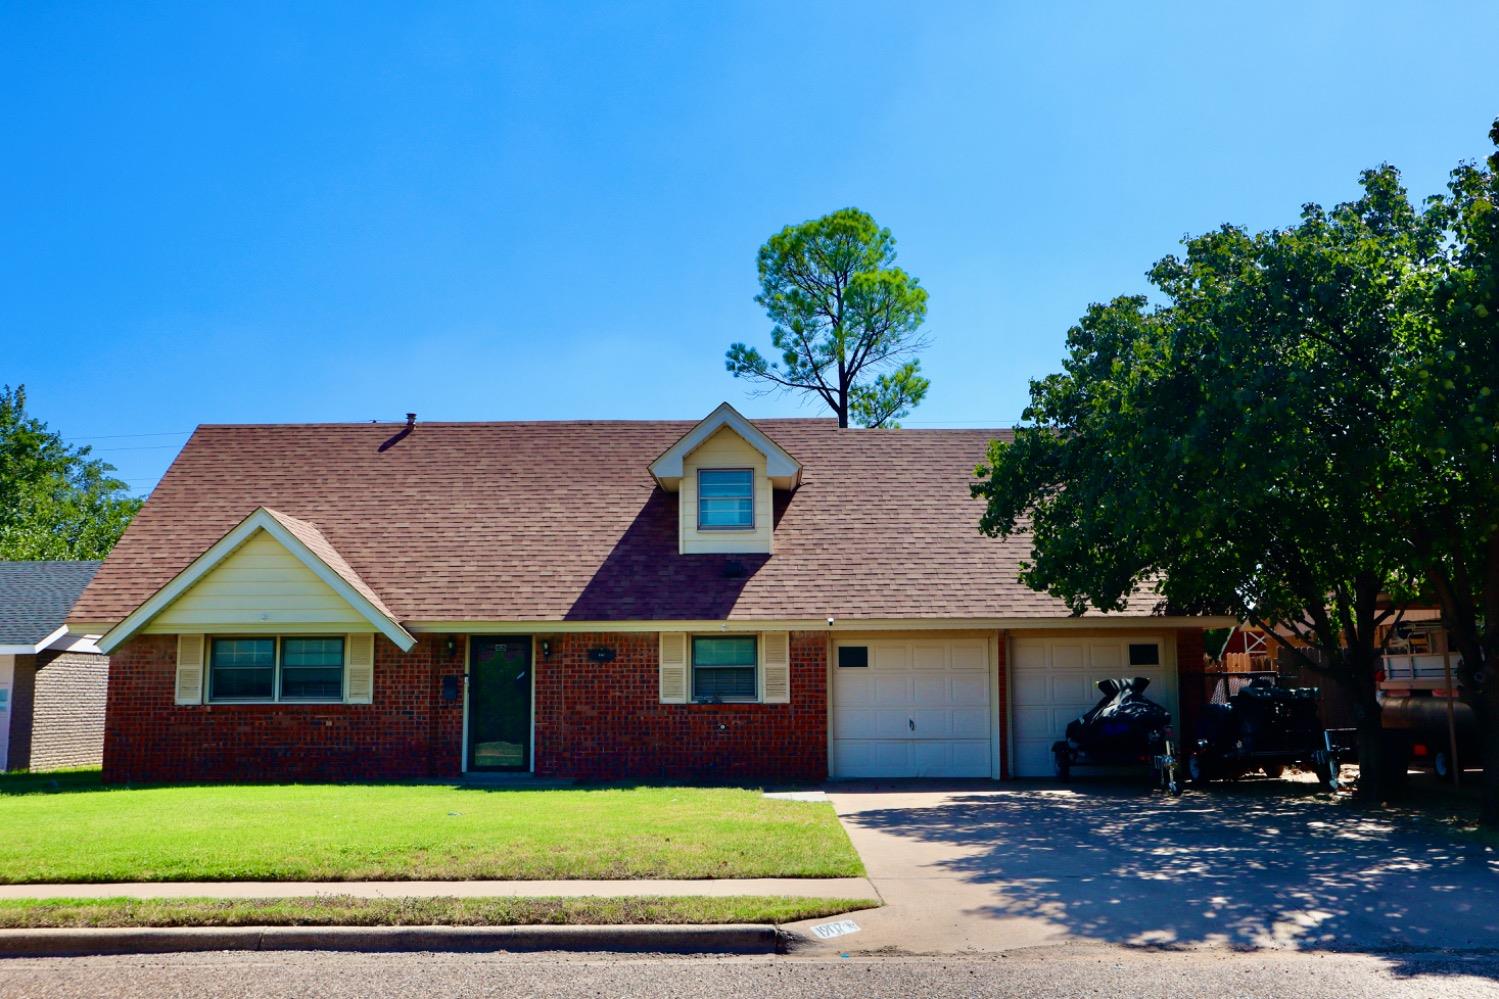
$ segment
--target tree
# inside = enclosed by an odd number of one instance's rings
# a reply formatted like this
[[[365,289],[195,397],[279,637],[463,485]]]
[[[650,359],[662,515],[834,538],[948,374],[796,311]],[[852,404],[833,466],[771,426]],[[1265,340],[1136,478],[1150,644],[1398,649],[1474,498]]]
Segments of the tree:
[[[1410,324],[1394,386],[1404,404],[1394,408],[1397,453],[1405,462],[1393,485],[1402,495],[1414,570],[1441,607],[1444,624],[1455,638],[1460,686],[1478,721],[1484,770],[1483,823],[1499,827],[1499,597],[1499,151],[1489,157],[1486,169],[1467,163],[1452,172],[1448,196],[1436,200],[1435,209],[1447,231],[1447,260],[1435,276],[1425,322]],[[1489,138],[1499,148],[1499,120],[1495,120]]]
[[[143,502],[126,494],[126,484],[112,476],[113,466],[89,456],[89,447],[70,448],[59,435],[48,430],[45,423],[27,414],[25,386],[0,387],[0,559],[97,559],[107,555]]]
[[[867,213],[851,208],[783,229],[762,246],[757,257],[761,292],[756,298],[774,324],[771,338],[781,362],[768,361],[758,350],[736,342],[726,352],[726,367],[732,374],[766,385],[767,391],[790,390],[814,393],[834,411],[841,427],[847,428],[851,419],[866,427],[892,427],[924,398],[929,385],[914,355],[927,345],[919,330],[926,313],[927,293],[917,280],[895,266],[895,242],[889,230],[880,228]]]
[[[1187,241],[1184,258],[1166,257],[1149,272],[1165,303],[1153,308],[1142,296],[1092,306],[1069,334],[1064,372],[1032,383],[1030,405],[1012,443],[994,442],[973,492],[988,501],[980,529],[994,536],[1028,532],[1035,548],[1021,578],[1066,600],[1075,613],[1161,599],[1176,611],[1225,613],[1266,626],[1288,627],[1312,651],[1282,643],[1352,693],[1360,736],[1361,797],[1378,800],[1386,794],[1379,702],[1376,698],[1377,630],[1394,612],[1383,597],[1409,592],[1408,552],[1391,526],[1402,510],[1386,488],[1399,468],[1384,410],[1401,338],[1442,244],[1435,217],[1412,208],[1393,168],[1365,173],[1362,199],[1330,210],[1307,204],[1296,227],[1253,235],[1232,226]]]

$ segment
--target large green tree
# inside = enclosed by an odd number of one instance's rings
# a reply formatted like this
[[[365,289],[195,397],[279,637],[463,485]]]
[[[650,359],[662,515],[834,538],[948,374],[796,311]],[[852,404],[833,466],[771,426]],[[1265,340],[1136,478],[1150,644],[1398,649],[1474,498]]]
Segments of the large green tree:
[[[1308,204],[1298,225],[1258,234],[1230,226],[1187,241],[1184,256],[1163,258],[1149,274],[1163,301],[1128,296],[1091,308],[1069,335],[1063,372],[1033,383],[1026,421],[1011,443],[995,442],[974,492],[988,501],[980,528],[991,534],[1027,533],[1035,548],[1022,576],[1031,586],[1063,597],[1076,612],[1159,601],[1181,611],[1213,611],[1292,630],[1312,651],[1292,650],[1352,693],[1360,736],[1360,795],[1375,800],[1387,794],[1376,685],[1378,627],[1392,612],[1383,597],[1409,591],[1409,549],[1391,527],[1404,510],[1389,486],[1402,467],[1385,410],[1402,343],[1441,262],[1442,231],[1433,213],[1413,209],[1392,168],[1365,173],[1361,199],[1327,210]]]
[[[742,342],[731,345],[726,354],[726,367],[733,375],[763,384],[769,391],[786,390],[812,393],[834,411],[842,428],[854,421],[866,427],[892,427],[924,398],[929,385],[915,356],[927,343],[919,331],[926,314],[927,294],[916,279],[894,265],[896,244],[889,230],[878,226],[869,214],[850,207],[785,229],[770,238],[758,253],[760,292],[756,299],[773,322],[771,339],[780,361],[770,360]]]
[[[125,483],[113,477],[114,467],[90,456],[89,447],[70,447],[42,421],[27,414],[24,386],[0,387],[0,559],[97,559],[107,555],[143,502],[128,496]]]
[[[1401,471],[1388,488],[1404,498],[1403,528],[1410,542],[1413,565],[1426,591],[1435,597],[1457,645],[1460,683],[1479,720],[1484,770],[1483,821],[1499,827],[1499,594],[1499,155],[1496,151],[1483,166],[1465,163],[1452,173],[1448,195],[1435,200],[1434,209],[1447,231],[1445,266],[1435,271],[1425,322],[1407,324],[1400,362],[1393,370],[1391,392],[1398,404],[1391,407]],[[1499,148],[1499,121],[1495,121],[1489,137]]]

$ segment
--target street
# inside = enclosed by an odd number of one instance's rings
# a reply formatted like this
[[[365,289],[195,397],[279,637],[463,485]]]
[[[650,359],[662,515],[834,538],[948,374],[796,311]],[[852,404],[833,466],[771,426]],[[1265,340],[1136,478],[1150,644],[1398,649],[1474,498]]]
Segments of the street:
[[[1397,957],[1284,951],[1238,952],[1215,948],[1183,951],[1158,951],[1097,945],[1068,945],[981,956],[907,957],[670,957],[599,955],[228,953],[0,961],[0,997],[227,996],[428,997],[432,996],[691,997],[800,997],[866,999],[879,996],[1167,997],[1184,996],[1326,997],[1330,999],[1499,996],[1499,956],[1401,955]]]

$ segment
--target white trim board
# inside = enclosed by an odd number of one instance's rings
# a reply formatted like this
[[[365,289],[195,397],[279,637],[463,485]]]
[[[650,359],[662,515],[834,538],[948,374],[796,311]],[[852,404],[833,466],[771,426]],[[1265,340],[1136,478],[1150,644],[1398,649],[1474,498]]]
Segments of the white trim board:
[[[606,632],[629,633],[668,632],[723,633],[775,631],[821,631],[837,633],[870,631],[1079,630],[1146,630],[1168,628],[1211,628],[1232,626],[1233,617],[1164,616],[1160,617],[1009,618],[835,619],[831,626],[826,619],[636,620],[549,620],[501,621],[479,620],[408,620],[404,626],[412,633],[531,634],[556,634]]]

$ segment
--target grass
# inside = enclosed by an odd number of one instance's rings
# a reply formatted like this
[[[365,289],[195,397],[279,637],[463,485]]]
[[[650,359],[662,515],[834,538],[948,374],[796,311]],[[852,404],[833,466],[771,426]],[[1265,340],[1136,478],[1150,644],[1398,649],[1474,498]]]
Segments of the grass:
[[[343,895],[270,899],[88,899],[0,900],[0,929],[280,926],[458,926],[785,923],[877,907],[878,901],[775,896],[520,898],[357,898]]]
[[[552,790],[519,790],[407,784],[309,785],[201,785],[110,788],[99,785],[97,774],[0,776],[0,883],[264,880],[640,879],[859,876],[865,872],[830,805],[767,799],[758,791],[726,788],[634,787]]]

